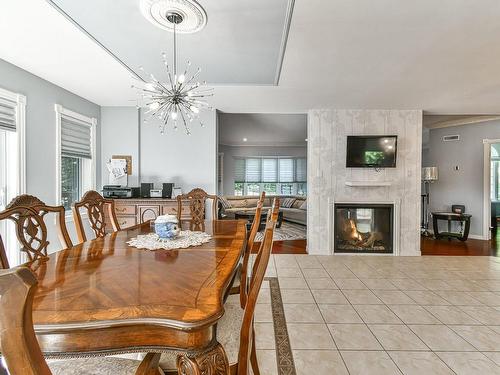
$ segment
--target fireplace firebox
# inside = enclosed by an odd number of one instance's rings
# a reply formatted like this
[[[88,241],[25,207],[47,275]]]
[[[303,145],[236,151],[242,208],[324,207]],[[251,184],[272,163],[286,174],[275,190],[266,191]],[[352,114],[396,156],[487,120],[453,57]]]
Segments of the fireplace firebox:
[[[344,204],[339,203],[334,205],[334,253],[393,253],[394,208],[394,204],[372,204],[368,203]]]

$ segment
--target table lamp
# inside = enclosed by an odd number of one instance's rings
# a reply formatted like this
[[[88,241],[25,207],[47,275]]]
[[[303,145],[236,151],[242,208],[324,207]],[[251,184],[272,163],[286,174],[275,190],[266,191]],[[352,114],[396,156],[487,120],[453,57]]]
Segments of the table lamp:
[[[423,167],[422,170],[422,180],[424,184],[424,194],[422,194],[422,212],[423,210],[421,227],[422,229],[422,235],[429,237],[432,234],[428,231],[429,227],[429,215],[430,191],[430,184],[438,180],[438,167]]]

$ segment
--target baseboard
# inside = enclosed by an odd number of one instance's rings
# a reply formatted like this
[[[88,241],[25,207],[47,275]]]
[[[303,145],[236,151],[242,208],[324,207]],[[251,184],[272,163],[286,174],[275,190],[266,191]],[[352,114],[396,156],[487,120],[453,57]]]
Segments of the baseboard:
[[[468,238],[472,239],[483,240],[487,240],[487,238],[485,238],[485,237],[481,235],[469,234]]]

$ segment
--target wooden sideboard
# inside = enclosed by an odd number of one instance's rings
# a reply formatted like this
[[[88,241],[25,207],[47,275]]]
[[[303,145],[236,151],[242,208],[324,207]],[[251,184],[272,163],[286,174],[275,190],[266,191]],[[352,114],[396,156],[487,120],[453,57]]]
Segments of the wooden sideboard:
[[[129,199],[114,199],[115,205],[115,210],[119,225],[123,229],[130,227],[137,224],[143,223],[149,220],[154,220],[158,216],[168,214],[177,215],[177,208],[178,210],[177,200],[173,199],[155,198],[131,198]],[[189,200],[183,201],[181,219],[190,220]],[[110,224],[108,227],[111,228]]]

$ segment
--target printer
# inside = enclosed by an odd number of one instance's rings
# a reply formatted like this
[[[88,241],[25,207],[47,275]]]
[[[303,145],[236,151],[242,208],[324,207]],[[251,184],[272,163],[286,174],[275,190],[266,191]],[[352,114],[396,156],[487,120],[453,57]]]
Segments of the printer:
[[[140,193],[140,188],[136,187],[126,187],[119,185],[104,185],[102,190],[104,198],[135,198],[139,197]]]

